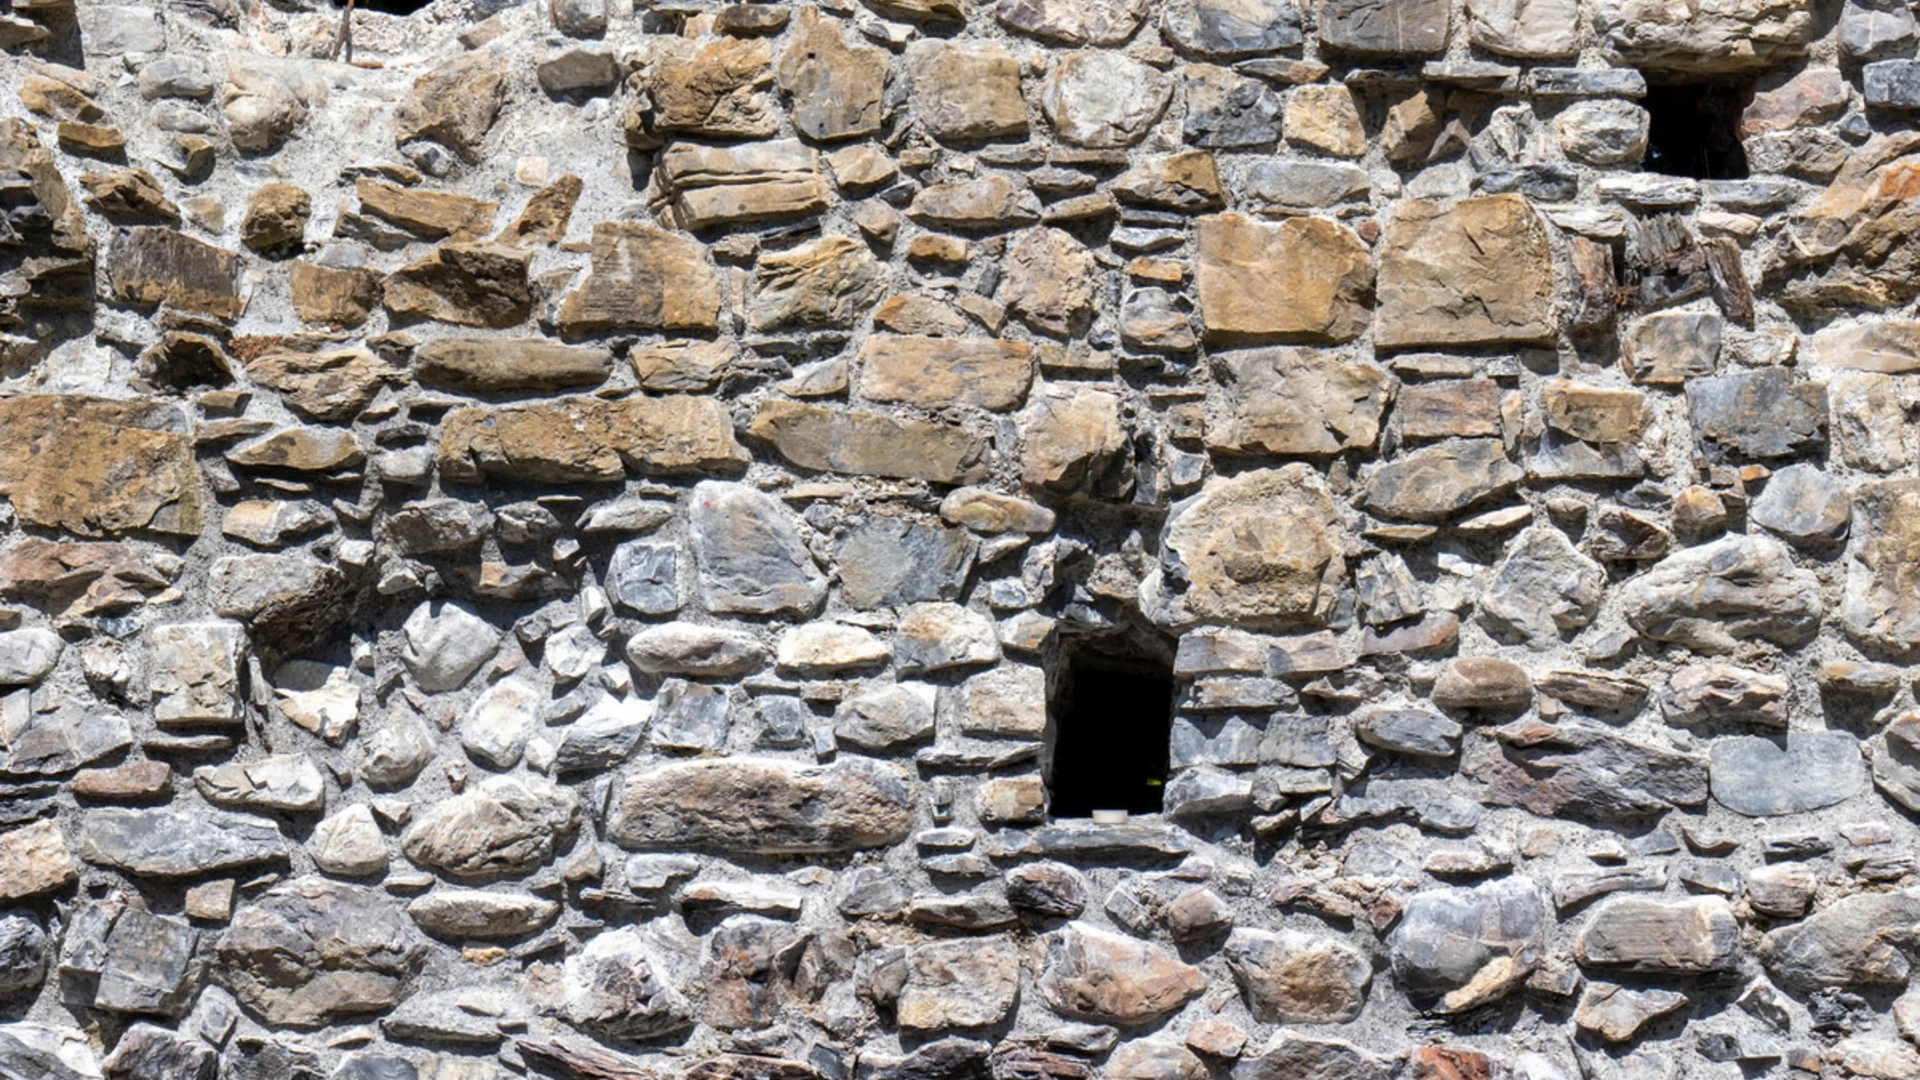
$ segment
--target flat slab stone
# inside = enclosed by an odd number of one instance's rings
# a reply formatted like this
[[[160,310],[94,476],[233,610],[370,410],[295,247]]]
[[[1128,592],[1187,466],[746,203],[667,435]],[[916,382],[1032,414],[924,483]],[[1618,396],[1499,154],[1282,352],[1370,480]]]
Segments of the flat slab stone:
[[[905,776],[890,766],[858,758],[819,768],[773,759],[736,758],[676,763],[627,774],[616,782],[607,824],[607,837],[629,850],[671,850],[746,851],[768,854],[832,853],[887,846],[905,839],[911,829],[910,792]]]

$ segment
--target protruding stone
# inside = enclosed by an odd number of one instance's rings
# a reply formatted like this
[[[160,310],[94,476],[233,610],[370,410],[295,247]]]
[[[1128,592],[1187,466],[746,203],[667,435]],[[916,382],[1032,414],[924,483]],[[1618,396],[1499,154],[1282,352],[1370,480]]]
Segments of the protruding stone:
[[[1523,476],[1522,471],[1507,458],[1500,439],[1450,439],[1375,466],[1364,484],[1363,506],[1385,517],[1421,522],[1437,521],[1511,490]]]
[[[1433,1011],[1450,1014],[1464,1012],[1500,998],[1525,981],[1543,959],[1547,918],[1545,899],[1530,879],[1512,878],[1474,887],[1430,890],[1412,896],[1389,940],[1394,975],[1416,1004]]]
[[[1367,299],[1372,280],[1371,262],[1365,247],[1351,230],[1320,218],[1293,218],[1270,226],[1239,214],[1222,214],[1200,219],[1196,279],[1202,316],[1209,336],[1226,340],[1298,340],[1340,342],[1352,339],[1366,328],[1369,318]]]
[[[1639,631],[1655,639],[1679,643],[1702,653],[1730,652],[1739,638],[1758,637],[1783,645],[1796,645],[1812,639],[1818,629],[1824,610],[1816,575],[1796,568],[1784,544],[1763,536],[1736,536],[1672,554],[1624,586],[1622,600],[1627,619]]]
[[[1522,195],[1495,195],[1448,204],[1414,199],[1400,202],[1382,240],[1375,339],[1380,348],[1539,342],[1552,336],[1553,267],[1544,224]]]
[[[1164,948],[1075,922],[1049,936],[1046,967],[1038,987],[1054,1011],[1071,1018],[1131,1027],[1155,1021],[1175,1011],[1205,991],[1209,979],[1197,969],[1183,963]]]
[[[1716,897],[1668,900],[1618,895],[1601,902],[1577,939],[1576,954],[1580,964],[1654,974],[1694,974],[1732,969],[1738,959],[1738,925],[1726,900]]]
[[[480,159],[483,143],[505,101],[506,62],[487,51],[468,52],[420,76],[394,112],[395,139],[401,146],[420,138],[440,143],[470,163]]]
[[[1234,930],[1225,947],[1225,956],[1256,1020],[1265,1023],[1346,1023],[1359,1015],[1371,980],[1371,965],[1360,951],[1344,941],[1297,930],[1268,931],[1242,928]]]
[[[1024,135],[1028,128],[1028,116],[1021,92],[1019,62],[1000,44],[986,41],[953,41],[925,39],[913,42],[906,52],[906,66],[921,124],[938,140],[971,141]]]
[[[706,607],[713,613],[812,615],[825,598],[827,584],[806,547],[795,520],[776,500],[746,485],[708,481],[695,486],[690,509],[690,542],[699,570],[699,588]]]
[[[375,890],[305,877],[277,887],[240,911],[214,948],[218,976],[247,1010],[269,1024],[311,1028],[391,1008],[404,997],[406,987],[425,959],[426,944],[389,898]]]
[[[629,850],[685,849],[782,854],[832,853],[887,846],[905,839],[911,825],[907,780],[890,766],[855,757],[823,768],[800,767],[784,761],[735,758],[667,764],[627,775],[616,784],[607,824],[607,837]]]
[[[1343,535],[1324,481],[1311,467],[1297,463],[1277,469],[1249,471],[1230,478],[1213,478],[1198,495],[1175,506],[1162,535],[1163,558],[1159,584],[1165,609],[1150,606],[1156,620],[1168,625],[1207,622],[1279,627],[1322,623],[1331,615],[1339,583],[1344,580]]]
[[[578,796],[539,778],[517,776],[493,776],[469,791],[429,806],[415,816],[401,837],[401,851],[416,864],[464,879],[480,879],[529,873],[548,861],[561,841],[571,835],[579,824]]]
[[[1208,423],[1208,445],[1219,452],[1265,455],[1327,455],[1350,449],[1370,449],[1376,442],[1393,383],[1389,375],[1373,364],[1347,360],[1325,350],[1279,346],[1216,352],[1211,357],[1217,383],[1226,398],[1227,415],[1219,423]]]

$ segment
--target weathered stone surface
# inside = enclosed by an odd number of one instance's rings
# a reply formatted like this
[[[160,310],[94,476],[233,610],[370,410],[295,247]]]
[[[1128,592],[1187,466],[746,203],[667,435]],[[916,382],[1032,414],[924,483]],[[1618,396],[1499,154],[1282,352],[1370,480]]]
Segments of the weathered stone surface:
[[[1073,54],[1063,59],[1050,75],[1041,97],[1041,106],[1057,137],[1070,145],[1093,148],[1127,147],[1138,143],[1165,110],[1175,85],[1170,77],[1120,53],[1095,51]]]
[[[1163,557],[1158,588],[1165,591],[1166,611],[1154,617],[1167,624],[1207,622],[1276,627],[1322,624],[1331,614],[1339,581],[1345,576],[1344,537],[1324,480],[1308,466],[1296,463],[1276,469],[1250,471],[1228,479],[1215,477],[1199,494],[1175,507],[1162,534]]]
[[[1306,1077],[1328,1080],[1388,1080],[1398,1073],[1398,1062],[1372,1055],[1340,1040],[1314,1038],[1283,1030],[1276,1034],[1263,1052],[1242,1057],[1230,1074],[1234,1080],[1281,1080],[1285,1078]]]
[[[532,253],[502,244],[449,242],[387,276],[382,297],[387,309],[397,318],[436,320],[460,325],[500,329],[524,322],[532,312],[533,294],[527,279]]]
[[[693,1009],[672,982],[658,953],[638,931],[618,928],[597,935],[566,961],[563,977],[563,1015],[574,1025],[611,1036],[638,1039],[655,1037],[683,1030],[693,1024]]]
[[[238,318],[246,306],[239,286],[239,256],[166,227],[141,226],[119,233],[107,254],[108,279],[116,297],[126,303],[148,309],[160,306],[231,320]]]
[[[110,808],[88,810],[81,819],[81,858],[91,863],[116,868],[141,877],[178,878],[287,861],[289,847],[272,821],[190,805],[141,810]]]
[[[607,837],[630,850],[688,849],[789,854],[826,853],[887,846],[904,838],[911,823],[908,808],[909,790],[903,777],[890,766],[857,758],[820,768],[799,767],[785,761],[737,759],[669,764],[626,774],[617,782],[607,823]]]
[[[1012,341],[877,334],[869,337],[859,353],[859,383],[862,395],[877,402],[898,402],[936,409],[957,405],[1003,411],[1018,407],[1025,398],[1033,376],[1033,351],[1030,346]]]
[[[1003,938],[984,942],[960,941],[919,945],[910,950],[905,960],[905,977],[896,1006],[896,1018],[903,1029],[921,1032],[935,1032],[997,1025],[1010,1014],[1017,999],[1021,971],[1019,951]]]
[[[816,7],[802,7],[795,12],[791,35],[774,68],[775,77],[794,102],[794,124],[801,133],[816,140],[834,140],[872,134],[880,128],[884,115],[883,97],[888,78],[888,57],[884,50],[868,46],[848,46],[841,21],[823,16]]]
[[[1890,480],[1861,484],[1854,490],[1853,517],[1856,539],[1849,562],[1844,596],[1840,613],[1845,631],[1859,643],[1894,652],[1904,652],[1920,644],[1920,609],[1912,601],[1913,550],[1920,537],[1920,483],[1907,480]]]
[[[1843,731],[1790,732],[1781,737],[1745,736],[1716,740],[1710,748],[1710,776],[1714,800],[1734,811],[1752,817],[1808,812],[1841,802],[1866,788],[1867,774],[1858,740]]]
[[[1579,15],[1576,5],[1568,0],[1470,0],[1467,6],[1469,40],[1475,45],[1494,53],[1528,59],[1572,55],[1578,51]]]
[[[1510,491],[1522,477],[1521,469],[1508,460],[1499,439],[1451,439],[1413,452],[1395,460],[1378,465],[1367,477],[1362,504],[1368,509],[1385,517],[1414,521],[1440,521],[1460,511]]]
[[[371,809],[365,805],[356,805],[323,819],[316,827],[306,846],[316,866],[322,873],[344,877],[361,877],[385,873],[389,865],[386,843]]]
[[[1124,201],[1154,208],[1187,212],[1194,212],[1217,208],[1222,204],[1223,192],[1216,162],[1212,154],[1203,150],[1191,150],[1144,161],[1114,180],[1110,187],[1116,197]]]
[[[756,292],[749,321],[756,330],[771,330],[786,327],[826,328],[851,326],[882,297],[884,289],[884,270],[863,244],[849,238],[835,236],[762,257],[756,270]]]
[[[690,507],[690,544],[699,570],[698,581],[701,597],[708,610],[715,613],[811,615],[825,599],[827,584],[807,549],[795,519],[771,497],[743,484],[707,481],[695,486]]]
[[[706,146],[677,141],[659,156],[655,179],[666,194],[672,195],[673,220],[683,229],[696,230],[809,216],[825,208],[829,190],[815,151],[796,140],[777,140],[734,146]],[[624,223],[616,228],[631,235],[636,226]],[[683,246],[691,242],[677,238]]]
[[[1620,969],[1643,973],[1683,974],[1727,970],[1738,962],[1738,927],[1731,908],[1724,899],[1713,897],[1671,901],[1629,896],[1617,896],[1602,900],[1577,938],[1576,955],[1581,965]]]
[[[1842,898],[1801,922],[1770,931],[1762,937],[1756,951],[1770,978],[1789,991],[1803,996],[1825,987],[1906,986],[1911,966],[1909,941],[1913,924],[1920,919],[1920,890],[1905,889],[1891,892],[1861,894]]]
[[[448,338],[427,342],[414,351],[413,372],[422,385],[483,394],[544,392],[600,385],[612,371],[613,358],[604,348],[567,346],[536,339]]]
[[[644,84],[651,109],[643,109],[637,100],[625,121],[628,143],[635,146],[682,134],[724,139],[765,138],[778,132],[770,91],[773,82],[771,46],[763,39],[724,36],[702,42],[670,37],[653,40],[648,71],[635,82]],[[606,85],[614,80],[609,77],[586,85]],[[618,66],[609,65],[617,78]]]
[[[1805,0],[1710,0],[1684,12],[1666,9],[1645,0],[1601,0],[1593,9],[1594,27],[1603,37],[1610,58],[1641,68],[1698,74],[1750,71],[1801,56],[1817,32],[1814,6]]]
[[[1240,928],[1233,931],[1225,946],[1225,956],[1256,1021],[1272,1023],[1346,1023],[1359,1015],[1372,977],[1371,965],[1360,951],[1344,941],[1295,930],[1269,931]]]
[[[200,967],[194,961],[198,934],[178,916],[157,916],[126,903],[117,893],[105,900],[83,903],[73,913],[60,960],[59,971],[62,1003],[116,1013],[180,1018],[187,1010],[202,978]]]
[[[579,800],[573,792],[535,777],[500,776],[487,779],[472,790],[434,804],[415,816],[401,836],[401,851],[413,862],[466,880],[527,874],[549,860],[558,846],[576,830],[579,822]]]
[[[735,439],[728,413],[716,399],[683,395],[660,397],[636,396],[614,401],[583,397],[553,399],[537,403],[457,409],[442,422],[436,460],[444,479],[474,483],[485,477],[531,482],[580,483],[620,479],[628,472],[659,475],[734,473],[748,460],[746,452]]]
[[[425,943],[400,911],[378,891],[306,877],[275,888],[239,912],[214,947],[218,977],[248,1011],[265,1022],[296,1027],[316,1027],[348,1017],[383,1011],[398,1003],[426,957]]]
[[[1549,724],[1524,718],[1492,731],[1494,745],[1478,742],[1463,759],[1463,772],[1490,785],[1483,799],[1490,804],[1521,806],[1538,815],[1565,815],[1605,822],[1645,820],[1677,807],[1705,805],[1710,789],[1707,757],[1622,735],[1587,722]]]
[[[1024,437],[1020,465],[1020,480],[1030,487],[1071,490],[1084,487],[1099,479],[1127,445],[1121,418],[1121,398],[1107,391],[1083,386],[1054,385],[1037,392],[1019,418]]]
[[[1448,205],[1416,200],[1402,201],[1385,234],[1379,272],[1376,344],[1386,348],[1425,345],[1456,345],[1539,341],[1552,334],[1552,265],[1543,223],[1522,197],[1501,194]]]
[[[406,912],[425,932],[445,937],[464,939],[495,939],[520,937],[543,928],[558,915],[559,904],[524,893],[466,889],[440,888],[411,902]]]
[[[1288,346],[1215,352],[1211,362],[1230,411],[1219,422],[1208,424],[1208,443],[1216,452],[1294,455],[1321,455],[1374,446],[1392,388],[1391,378],[1377,366],[1343,360],[1336,353]]]
[[[1683,994],[1669,990],[1635,990],[1611,983],[1592,982],[1584,989],[1574,1020],[1582,1029],[1595,1033],[1608,1042],[1626,1042],[1632,1040],[1643,1027],[1657,1017],[1671,1013],[1685,1006],[1689,999]]]
[[[986,450],[986,441],[959,426],[874,413],[849,411],[776,399],[765,402],[756,410],[748,432],[773,444],[784,458],[803,469],[902,478],[917,478],[939,483],[964,483],[981,478],[980,461]]]
[[[1696,437],[1708,448],[1726,454],[1758,458],[1782,457],[1823,445],[1826,439],[1827,399],[1825,384],[1793,381],[1785,370],[1766,369],[1758,371],[1718,377],[1689,379],[1686,384],[1687,401]]]
[[[1750,519],[1788,540],[1803,544],[1830,544],[1844,537],[1851,517],[1851,505],[1845,488],[1817,467],[1805,464],[1795,464],[1779,471],[1769,481],[1759,497],[1752,502]]]
[[[201,767],[194,774],[195,785],[202,797],[217,805],[292,813],[314,813],[323,809],[326,793],[325,782],[318,767],[303,754],[270,755],[250,762]]]
[[[1144,0],[1092,0],[1082,3],[1071,0],[1013,0],[996,8],[997,19],[1010,29],[1042,39],[1072,46],[1111,46],[1120,44],[1130,37],[1146,16],[1149,4]]]
[[[1662,712],[1668,723],[1685,726],[1725,721],[1783,729],[1788,727],[1788,682],[1783,678],[1717,663],[1691,664],[1675,673],[1660,697]]]
[[[1411,897],[1389,940],[1394,977],[1420,1007],[1443,1013],[1460,1013],[1501,998],[1527,979],[1543,959],[1546,943],[1547,911],[1544,897],[1529,879],[1508,879],[1474,887],[1429,890]]]
[[[77,876],[75,862],[58,822],[42,820],[0,834],[0,900],[15,901],[58,890],[73,882]]]
[[[979,545],[963,530],[942,528],[913,519],[881,515],[856,523],[835,544],[835,555],[841,567],[841,597],[860,610],[900,606],[916,602],[958,599],[973,563]]]
[[[931,185],[915,195],[907,210],[910,217],[937,228],[993,230],[1031,224],[1041,216],[1038,199],[1025,186],[1003,175],[993,174],[973,180],[955,180]]]
[[[1137,941],[1075,921],[1049,936],[1046,967],[1038,982],[1040,991],[1054,1010],[1070,1018],[1129,1026],[1154,1022],[1173,1012],[1206,990],[1209,979],[1197,969],[1183,963],[1162,947]]]
[[[1001,45],[989,42],[923,40],[912,43],[906,52],[906,70],[911,81],[921,123],[937,140],[970,141],[1025,135],[1029,126],[1028,114],[1021,92],[1020,63]]]
[[[613,330],[658,330],[703,331],[715,328],[720,304],[720,286],[703,249],[693,239],[633,222],[602,222],[594,226],[589,274],[562,304],[557,318],[562,332],[570,336]]]
[[[1180,0],[1165,6],[1162,25],[1166,35],[1185,51],[1207,58],[1229,58],[1260,55],[1302,44],[1301,13],[1292,0]]]
[[[1497,635],[1525,641],[1536,648],[1551,648],[1564,634],[1584,629],[1597,615],[1607,580],[1603,566],[1579,553],[1564,533],[1549,527],[1532,527],[1513,541],[1478,606],[1481,622]]]
[[[1813,638],[1825,611],[1814,574],[1795,568],[1787,549],[1778,541],[1762,536],[1735,536],[1670,555],[1624,586],[1622,596],[1627,620],[1638,630],[1656,640],[1674,642],[1703,653],[1729,652],[1740,638],[1758,637],[1783,645],[1797,645]]]
[[[1013,247],[1007,256],[1003,294],[1010,309],[1034,329],[1058,337],[1069,337],[1085,330],[1095,312],[1097,263],[1091,252],[1066,232],[1050,227],[1027,232]]]
[[[197,534],[203,523],[203,494],[184,417],[171,405],[72,395],[22,395],[0,400],[0,435],[14,451],[0,460],[0,489],[24,521],[82,536],[96,537],[143,530],[171,534]]]
[[[1280,138],[1281,98],[1265,82],[1216,65],[1195,63],[1184,67],[1187,111],[1183,127],[1185,141],[1191,146],[1224,149],[1270,146]]]
[[[459,605],[422,603],[408,618],[403,628],[402,658],[419,686],[428,692],[443,692],[458,689],[497,649],[500,638],[494,627]]]
[[[1299,340],[1341,342],[1355,337],[1366,328],[1369,317],[1367,299],[1372,280],[1370,260],[1358,237],[1345,227],[1317,218],[1297,218],[1269,226],[1239,214],[1221,214],[1200,219],[1198,236],[1199,254],[1196,273],[1201,313],[1209,336],[1229,340]]]
[[[396,142],[403,144],[422,139],[440,143],[467,161],[478,161],[483,143],[504,103],[507,65],[500,57],[484,52],[470,52],[419,76],[393,115]]]

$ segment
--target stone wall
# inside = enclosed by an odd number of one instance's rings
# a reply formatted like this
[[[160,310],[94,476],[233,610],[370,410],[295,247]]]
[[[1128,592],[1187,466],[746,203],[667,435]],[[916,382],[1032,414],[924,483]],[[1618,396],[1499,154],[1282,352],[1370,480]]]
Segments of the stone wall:
[[[1919,935],[1920,723],[1905,663],[1920,646],[1920,447],[1907,415],[1920,401],[1917,32],[1902,0],[998,0],[824,0],[818,5],[442,0],[406,16],[284,0],[10,1],[0,36],[0,1078],[486,1080],[527,1074],[597,1080],[1578,1080],[1920,1075],[1920,997],[1905,992]],[[1168,743],[1110,749],[1171,760],[1163,811],[1116,825],[1049,814],[1049,784],[1078,656],[1175,679]]]

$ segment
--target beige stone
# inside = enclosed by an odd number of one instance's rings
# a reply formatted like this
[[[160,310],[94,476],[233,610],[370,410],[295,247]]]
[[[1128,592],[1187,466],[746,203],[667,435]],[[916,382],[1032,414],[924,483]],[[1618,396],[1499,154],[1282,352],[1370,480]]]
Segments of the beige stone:
[[[754,330],[772,330],[785,327],[843,328],[852,326],[876,304],[885,291],[886,268],[875,259],[864,243],[844,236],[831,236],[784,251],[762,256],[756,269],[756,288],[748,319]]]
[[[1638,391],[1578,384],[1563,379],[1547,383],[1543,390],[1546,423],[1551,427],[1579,439],[1595,443],[1627,442],[1637,438],[1645,423],[1645,395]]]
[[[1396,407],[1400,420],[1402,438],[1425,439],[1449,437],[1496,436],[1502,434],[1501,396],[1499,388],[1491,379],[1444,379],[1414,384],[1400,389]]]
[[[1195,149],[1150,159],[1136,165],[1113,182],[1110,189],[1123,201],[1169,210],[1194,211],[1214,209],[1223,204],[1224,194],[1214,156],[1208,151]]]
[[[1238,214],[1230,213],[1201,218],[1198,228],[1197,282],[1200,307],[1208,337],[1218,340],[1290,340],[1344,342],[1360,335],[1369,321],[1368,301],[1373,275],[1367,248],[1351,230],[1325,219],[1299,217],[1271,225]]]
[[[684,38],[654,38],[654,46],[666,55],[659,57],[646,81],[653,105],[650,121],[654,134],[664,136],[683,133],[718,138],[764,138],[777,132],[777,120],[771,97],[773,81],[771,48],[767,40],[720,37],[698,45]]]
[[[241,242],[251,250],[258,252],[276,251],[299,243],[311,214],[311,198],[306,191],[296,185],[275,181],[263,185],[250,196],[240,230]]]
[[[399,380],[401,372],[364,349],[344,348],[304,352],[276,351],[250,358],[244,366],[249,379],[257,385],[276,391],[297,414],[317,422],[336,423],[351,420],[369,404],[382,384]]]
[[[1826,326],[1811,335],[1812,360],[1821,364],[1857,370],[1896,374],[1920,370],[1920,321],[1895,318],[1876,317],[1860,321]]]
[[[889,59],[885,50],[868,46],[849,46],[846,42],[845,23],[822,15],[817,7],[805,6],[794,12],[793,25],[774,74],[792,101],[794,127],[810,138],[825,141],[869,135],[879,131],[884,117],[883,98],[888,79]],[[833,171],[843,184],[848,182],[836,157]]]
[[[379,272],[370,268],[333,268],[298,259],[289,265],[288,278],[295,314],[304,322],[356,327],[364,323],[379,303],[384,279]]]
[[[1521,478],[1521,470],[1508,460],[1499,439],[1451,439],[1375,466],[1364,487],[1363,506],[1385,517],[1424,522],[1439,521],[1456,512],[1511,490]]]
[[[69,395],[23,395],[0,399],[0,442],[10,449],[0,456],[0,488],[24,522],[81,536],[96,537],[143,530],[196,536],[202,528],[204,496],[185,417],[170,404]]]
[[[1147,0],[1008,0],[996,6],[996,16],[1001,24],[1016,31],[1048,41],[1073,46],[1117,46],[1126,41],[1145,19],[1149,5]]]
[[[636,346],[627,354],[636,378],[642,389],[659,392],[690,392],[710,389],[732,370],[738,359],[738,347],[733,341],[724,340],[698,340],[669,341],[656,346]]]
[[[521,405],[456,409],[442,420],[437,458],[442,477],[451,481],[474,482],[486,477],[529,482],[568,483],[619,480],[630,470],[643,475],[701,475],[736,471],[747,463],[748,455],[735,439],[730,418],[722,402],[711,398],[676,395],[661,397],[632,397],[615,401],[586,397],[571,397]]]
[[[1021,136],[1028,132],[1028,113],[1022,96],[1019,61],[1001,45],[992,42],[921,39],[907,46],[906,65],[920,122],[937,140],[968,141]]]
[[[1092,148],[1115,148],[1132,146],[1141,141],[1166,109],[1174,88],[1171,77],[1117,51],[1092,51],[1072,54],[1062,59],[1049,77],[1041,97],[1041,106],[1057,137],[1069,145]]]
[[[1265,628],[1320,625],[1330,617],[1345,579],[1344,536],[1325,480],[1309,466],[1297,462],[1277,469],[1261,469],[1209,480],[1199,494],[1177,506],[1163,530],[1162,545],[1168,560],[1175,560],[1185,586],[1175,597],[1174,623],[1223,623]],[[1167,581],[1161,587],[1173,593],[1176,585]]]
[[[335,428],[307,426],[282,429],[256,441],[228,451],[225,457],[234,464],[250,468],[281,469],[298,472],[327,472],[353,467],[364,461],[365,456],[352,431]]]
[[[1094,314],[1094,300],[1099,277],[1099,267],[1092,253],[1070,234],[1054,228],[1038,228],[1023,235],[1012,247],[1003,263],[1004,273],[1001,294],[1010,310],[1036,330],[1063,338],[1084,329]]]
[[[477,240],[490,230],[499,204],[456,194],[414,190],[370,177],[363,177],[356,182],[356,193],[362,210],[396,226],[421,239],[468,241]]]
[[[1132,1026],[1153,1022],[1179,1009],[1206,990],[1209,978],[1198,969],[1181,962],[1169,949],[1075,921],[1049,936],[1046,966],[1038,985],[1048,1004],[1061,1015],[1091,1022]]]
[[[450,338],[425,342],[414,351],[413,372],[422,385],[468,392],[491,393],[544,392],[599,385],[612,373],[613,355],[603,347],[566,346],[542,339]]]
[[[1656,0],[1597,0],[1590,8],[1594,29],[1602,36],[1608,59],[1617,64],[1698,75],[1756,71],[1803,55],[1820,28],[1812,0],[1702,0],[1679,8]]]
[[[532,253],[504,245],[448,243],[388,276],[384,288],[384,304],[398,317],[431,319],[468,326],[503,328],[524,322],[532,310],[532,293],[526,277]]]
[[[1348,449],[1372,447],[1378,438],[1383,414],[1392,395],[1392,379],[1375,364],[1347,360],[1328,350],[1283,346],[1215,352],[1210,360],[1225,405],[1219,417],[1207,426],[1207,443],[1215,451],[1246,454],[1325,455]]]
[[[403,145],[418,138],[439,142],[469,162],[480,159],[483,143],[504,102],[507,65],[503,59],[486,51],[469,52],[420,76],[393,114],[396,142]]]
[[[0,833],[0,900],[16,901],[61,889],[77,879],[77,866],[58,823],[51,820],[41,820]]]
[[[1313,84],[1296,88],[1288,98],[1283,115],[1283,135],[1289,143],[1335,157],[1352,158],[1361,156],[1367,148],[1366,136],[1357,105],[1351,92],[1343,84]]]
[[[1374,342],[1381,347],[1542,342],[1553,335],[1553,265],[1544,224],[1522,195],[1495,195],[1449,204],[1413,199],[1398,202],[1382,243]]]
[[[1023,439],[1020,460],[1021,481],[1029,487],[1075,490],[1096,478],[1126,447],[1126,433],[1120,420],[1121,400],[1109,391],[1070,384],[1048,386],[1036,394],[1021,415],[1019,426]]]
[[[1002,175],[993,174],[978,179],[950,181],[931,185],[917,193],[908,209],[908,215],[932,226],[973,229],[1002,228],[1033,223],[1041,216],[1038,199],[1024,186]]]
[[[659,155],[655,178],[663,193],[671,198],[672,218],[681,228],[692,230],[809,216],[824,210],[830,192],[815,151],[792,139],[731,146],[708,146],[678,141]]]
[[[790,463],[809,470],[916,479],[952,484],[968,482],[981,476],[986,443],[982,438],[954,425],[770,399],[757,408],[748,430],[754,437],[768,441]]]
[[[562,333],[571,336],[614,330],[704,331],[716,329],[720,304],[720,286],[705,249],[690,237],[631,222],[600,222],[594,228],[588,276],[563,300],[557,318]]]
[[[935,409],[959,405],[1002,411],[1018,407],[1025,397],[1033,374],[1033,347],[1018,342],[972,338],[948,338],[876,334],[868,338],[859,354],[859,385],[861,394],[872,401],[907,403]]]

